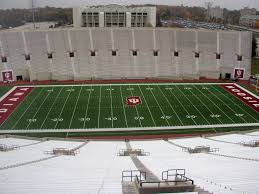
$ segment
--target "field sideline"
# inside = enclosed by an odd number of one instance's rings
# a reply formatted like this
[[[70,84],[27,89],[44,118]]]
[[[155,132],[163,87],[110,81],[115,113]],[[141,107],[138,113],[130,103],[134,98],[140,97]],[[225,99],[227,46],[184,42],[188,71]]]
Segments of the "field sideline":
[[[259,126],[259,113],[250,107],[228,91],[222,86],[227,83],[138,83],[134,84],[102,84],[80,85],[48,85],[20,86],[12,89],[32,87],[32,89],[24,99],[13,111],[10,115],[0,126],[0,133],[22,133],[29,132],[33,133],[52,132],[87,132],[110,131],[163,130],[200,129],[211,128],[216,131],[217,128],[230,127],[246,127]],[[259,97],[238,85],[233,84],[254,98],[259,100]]]

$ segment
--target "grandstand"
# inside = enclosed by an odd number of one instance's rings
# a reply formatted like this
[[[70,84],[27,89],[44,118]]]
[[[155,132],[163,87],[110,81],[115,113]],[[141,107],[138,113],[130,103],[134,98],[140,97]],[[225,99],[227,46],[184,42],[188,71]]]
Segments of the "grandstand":
[[[167,188],[176,189],[183,191],[192,189],[192,194],[207,193],[241,194],[246,193],[250,194],[259,192],[258,181],[259,176],[257,170],[259,167],[258,148],[254,148],[242,146],[238,143],[247,140],[259,141],[258,131],[249,133],[229,134],[218,136],[205,136],[201,137],[159,140],[138,140],[122,141],[94,140],[86,141],[62,139],[24,139],[20,137],[1,136],[0,140],[0,144],[17,145],[21,148],[8,152],[1,152],[0,163],[0,184],[1,192],[6,193],[24,193],[28,194],[37,192],[38,193],[114,193],[133,193],[144,192],[147,187],[159,190]],[[214,152],[190,154],[182,151],[182,147],[187,147],[194,148],[201,145],[207,145],[213,148],[219,148],[218,152]],[[71,157],[66,155],[61,154],[50,156],[44,154],[44,151],[61,147],[68,150],[76,150],[77,154]],[[149,151],[148,155],[137,156],[136,154],[122,157],[117,154],[128,149],[136,150]],[[160,187],[154,186],[160,183]],[[175,181],[179,182],[174,186]]]
[[[1,31],[0,35],[1,55],[2,59],[0,62],[1,71],[13,70],[14,76],[14,80],[78,80],[103,79],[134,79],[154,78],[183,79],[214,78],[212,79],[225,78],[236,78],[235,69],[242,73],[238,78],[245,79],[249,78],[251,70],[251,42],[252,34],[248,32],[226,31],[216,31],[181,29],[149,28],[75,28],[71,29],[33,30],[23,30]]]

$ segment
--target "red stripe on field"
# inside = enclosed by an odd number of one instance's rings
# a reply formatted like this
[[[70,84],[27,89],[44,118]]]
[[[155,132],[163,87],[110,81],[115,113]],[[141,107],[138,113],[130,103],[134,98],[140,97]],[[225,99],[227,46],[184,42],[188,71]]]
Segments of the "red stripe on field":
[[[16,108],[25,98],[28,94],[32,91],[33,87],[18,87],[13,91],[0,102],[0,124],[1,124],[13,113]]]
[[[241,88],[234,84],[223,84],[225,85],[221,85],[224,89],[242,101],[247,105],[254,110],[259,113],[259,99],[252,95],[247,92]]]

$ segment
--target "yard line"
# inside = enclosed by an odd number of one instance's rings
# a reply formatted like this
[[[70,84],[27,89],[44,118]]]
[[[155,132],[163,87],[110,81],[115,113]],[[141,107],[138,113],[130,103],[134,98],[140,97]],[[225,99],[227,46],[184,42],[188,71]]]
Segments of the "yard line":
[[[143,127],[142,124],[141,119],[140,121],[140,116],[138,111],[137,106],[134,106],[138,117],[139,122],[141,127]],[[133,93],[131,89],[130,91],[133,98]],[[130,85],[129,85],[130,87],[132,86]]]
[[[147,105],[148,110],[151,116],[151,118],[155,126],[156,126],[156,123],[155,122],[152,114],[149,107],[144,95],[139,85],[138,86],[145,101]]]
[[[199,113],[204,119],[208,124],[210,124],[206,118],[204,116],[196,106],[192,104],[191,100],[189,98],[185,97],[186,98],[191,104]],[[184,96],[186,95],[178,88],[180,87],[175,86]]]
[[[121,85],[120,87],[120,91],[122,103],[124,114],[124,116],[127,129],[128,127],[127,119],[126,115],[125,106],[123,102],[124,102],[123,99],[121,88]]]
[[[100,86],[100,90],[99,101],[99,106],[98,119],[98,128],[100,128],[100,118],[101,104],[101,97],[102,99],[101,92],[102,94],[101,90],[102,86]]]
[[[154,98],[160,110],[164,117],[166,116],[163,111],[155,96],[152,91],[151,89],[150,91]],[[170,122],[169,124],[168,119],[165,119],[168,125],[169,126],[170,126]]]
[[[40,128],[41,130],[44,125],[48,117],[48,116],[50,113],[54,105],[58,98],[58,97],[61,93],[61,91],[65,88],[63,87],[62,87],[59,92],[57,96],[55,97],[54,101],[49,110]]]
[[[76,108],[78,104],[79,99],[82,91],[83,86],[81,86],[79,94],[77,98],[76,103],[74,107],[73,113],[70,121],[69,128],[70,130],[74,116]]]
[[[227,97],[226,94],[223,93],[215,87],[213,86],[212,86],[214,89],[222,94],[223,94],[223,96],[232,102],[232,103],[236,105],[236,104],[232,99]],[[255,118],[253,116],[240,106],[238,105],[239,108],[243,111],[250,115],[254,120],[258,122],[259,121]],[[230,107],[228,105],[229,104],[227,104],[223,101],[219,98],[216,96],[218,95],[212,94],[214,95],[222,102],[227,106],[229,107],[230,110],[231,108],[232,112],[234,112],[236,114],[238,113]],[[241,119],[247,123],[247,122],[242,116]]]
[[[203,103],[201,99],[196,96],[191,90],[189,90],[195,98],[199,100],[200,103],[201,101],[202,106],[203,104],[205,108],[212,114],[214,114],[207,106],[207,105]],[[221,120],[219,118],[215,118],[222,124],[223,124]],[[194,84],[193,86],[197,89]],[[211,99],[210,101],[212,102]],[[217,107],[217,106],[216,105],[216,107]]]
[[[88,98],[87,107],[85,112],[84,119],[84,129],[86,124],[86,119],[88,115],[88,112],[89,104],[92,92],[92,85],[88,96]]]
[[[51,92],[48,92],[48,94],[45,98],[44,100],[38,108],[34,115],[32,119],[34,119],[37,114],[42,106],[45,102],[46,100],[49,96]],[[26,128],[27,129],[28,129],[31,123],[30,121]],[[53,90],[53,87],[52,88]]]
[[[43,87],[40,91],[31,102],[27,108],[26,109],[21,116],[15,123],[12,127],[11,129],[14,129],[21,119],[27,112],[36,99],[39,97],[43,89]]]
[[[177,117],[181,124],[184,125],[180,118],[176,112],[173,108],[170,102],[161,89],[157,84],[157,88],[159,89],[160,93],[162,93],[162,94],[171,108],[174,113]]]
[[[67,96],[62,108],[60,113],[57,119],[54,129],[56,129],[57,126],[59,122],[59,120],[62,114],[65,107],[66,103],[69,98],[70,95],[72,91],[71,89],[74,87],[70,87],[70,90],[68,95]]]
[[[175,96],[173,92],[170,90],[169,90],[171,94],[175,97],[178,102],[189,116],[190,114],[183,104],[182,103],[177,97],[178,96]],[[191,119],[195,124],[196,125],[197,125],[196,121],[192,118]],[[167,86],[168,86],[168,85],[167,84]],[[192,106],[193,106],[193,105],[192,104]]]
[[[212,102],[217,108],[218,109],[226,116],[234,123],[235,123],[235,121],[225,113],[222,109],[218,107],[216,103],[213,101],[198,88],[199,87],[194,86],[198,91],[208,99],[211,101],[209,102]]]
[[[111,118],[112,126],[113,129],[113,111],[112,104],[113,103],[112,100],[111,88],[112,89],[110,84],[110,92],[111,106],[111,114],[112,120]]]

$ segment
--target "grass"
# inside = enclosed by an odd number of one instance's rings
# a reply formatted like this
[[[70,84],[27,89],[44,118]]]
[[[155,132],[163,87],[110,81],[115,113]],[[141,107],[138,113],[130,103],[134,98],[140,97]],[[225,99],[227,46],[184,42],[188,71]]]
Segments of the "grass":
[[[91,136],[98,135],[132,135],[140,134],[144,135],[153,134],[178,134],[214,132],[234,130],[232,129],[219,128],[217,129],[213,126],[222,124],[249,123],[259,123],[258,113],[250,108],[226,91],[219,85],[184,84],[112,84],[110,85],[89,85],[53,86],[35,87],[31,93],[9,118],[0,126],[0,130],[16,129],[19,130],[26,129],[30,130],[35,129],[43,129],[37,136],[67,136],[71,137],[85,135]],[[126,98],[131,96],[137,96],[141,98],[142,104],[135,106],[128,106],[126,103]],[[59,129],[88,129],[88,133],[82,132],[78,133],[74,132],[66,133],[58,132]],[[57,129],[57,133],[50,134],[44,133],[44,129]],[[172,128],[172,130],[154,131],[148,130],[158,126],[162,129]],[[192,129],[174,129],[173,128],[179,126],[193,126]],[[105,132],[105,129],[115,129],[119,129],[114,132]],[[212,126],[205,129],[198,128],[202,125],[207,125]],[[97,129],[104,129],[104,132],[97,132]],[[122,131],[129,128],[133,131]],[[147,131],[142,131],[145,126]]]
[[[252,75],[259,74],[259,58],[252,58],[252,70],[251,68]]]

